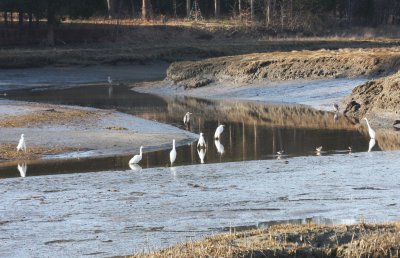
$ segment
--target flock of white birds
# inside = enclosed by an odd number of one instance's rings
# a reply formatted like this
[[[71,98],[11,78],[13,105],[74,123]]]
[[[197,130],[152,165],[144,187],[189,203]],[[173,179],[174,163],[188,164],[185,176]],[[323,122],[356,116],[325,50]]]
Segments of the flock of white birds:
[[[202,164],[204,162],[207,145],[202,132],[200,132],[199,138],[197,143],[198,153]],[[221,135],[224,130],[225,125],[221,124],[216,129],[214,135],[215,143],[218,153],[223,154],[224,152],[224,147],[219,140]],[[368,127],[369,137],[370,135],[369,149],[369,153],[375,144],[375,131],[371,127],[366,117],[362,118],[365,120]],[[141,146],[140,150],[138,155],[134,155],[129,161],[129,165],[135,165],[139,163],[142,159],[143,151],[143,146]],[[175,143],[175,139],[173,139],[172,144],[172,149],[170,152],[170,163],[172,167],[177,157],[177,153]],[[27,150],[24,134],[21,134],[20,139],[17,146],[17,152],[22,151],[26,152]],[[187,112],[183,117],[183,121],[185,125],[190,124],[190,118],[191,112]],[[316,147],[316,154],[321,156],[322,146]],[[339,108],[337,104],[334,104],[333,106],[336,116],[339,111]],[[278,158],[280,158],[285,151],[281,150],[277,152]],[[107,79],[109,85],[112,85],[112,80],[109,75]],[[21,170],[19,164],[17,169]],[[349,151],[351,152],[351,147],[349,147]]]
[[[207,145],[202,132],[200,132],[199,138],[197,143],[198,153],[199,156],[202,164],[204,161]],[[223,154],[224,150],[223,151],[224,148],[222,144],[220,144],[219,139],[221,135],[224,130],[224,125],[219,125],[216,130],[214,136],[216,144],[217,149],[220,154]],[[177,154],[175,142],[175,139],[173,139],[172,144],[172,149],[169,154],[171,167],[172,167],[177,158]],[[139,154],[132,157],[129,162],[129,165],[138,164],[142,159],[142,155],[143,145],[142,147],[141,145]],[[190,115],[192,115],[192,113],[188,112],[184,115],[183,120],[184,124],[189,124],[190,122]]]

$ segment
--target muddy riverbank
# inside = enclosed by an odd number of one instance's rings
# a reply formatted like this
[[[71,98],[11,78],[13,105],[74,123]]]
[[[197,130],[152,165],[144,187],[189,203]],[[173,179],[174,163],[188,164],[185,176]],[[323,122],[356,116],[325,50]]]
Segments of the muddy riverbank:
[[[96,257],[133,254],[144,250],[155,250],[184,241],[193,240],[221,232],[230,227],[260,227],[266,222],[297,219],[316,218],[308,221],[328,222],[330,218],[336,223],[354,223],[360,219],[370,222],[399,221],[399,185],[398,174],[400,163],[396,162],[399,152],[390,152],[376,152],[338,155],[301,157],[289,159],[183,166],[172,168],[153,168],[140,171],[110,171],[94,173],[55,175],[5,179],[0,181],[0,194],[3,204],[0,208],[0,227],[2,234],[1,256],[12,257],[23,257],[40,256],[44,253],[50,256],[80,256],[91,254]],[[368,149],[368,139],[364,144]]]

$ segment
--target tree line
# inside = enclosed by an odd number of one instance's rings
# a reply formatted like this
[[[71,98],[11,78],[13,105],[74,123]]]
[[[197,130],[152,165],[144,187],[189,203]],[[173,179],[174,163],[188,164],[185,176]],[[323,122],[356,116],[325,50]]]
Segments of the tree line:
[[[18,23],[22,25],[27,22],[30,26],[44,19],[50,25],[55,25],[61,22],[65,18],[78,18],[103,17],[109,19],[132,18],[149,19],[162,17],[173,18],[190,18],[194,11],[201,11],[201,17],[206,19],[211,18],[219,19],[230,18],[246,19],[251,21],[261,23],[268,27],[279,29],[300,29],[313,24],[329,26],[333,23],[351,25],[400,24],[400,0],[394,0],[67,0],[0,0],[0,11],[3,15],[3,23],[8,24]],[[13,21],[17,15],[17,21]]]

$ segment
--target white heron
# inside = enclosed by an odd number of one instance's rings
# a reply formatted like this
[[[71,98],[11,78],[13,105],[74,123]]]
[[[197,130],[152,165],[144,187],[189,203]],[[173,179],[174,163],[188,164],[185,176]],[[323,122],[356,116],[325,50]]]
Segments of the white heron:
[[[279,150],[281,151],[277,151],[277,155],[281,155],[280,156],[284,154],[284,150]]]
[[[315,151],[316,149],[316,155],[319,156],[321,155],[321,152],[323,147],[321,146],[317,147],[316,147]]]
[[[200,134],[199,139],[197,143],[197,147],[203,148],[203,147],[205,148],[206,147],[206,143],[203,135],[205,134],[201,133]]]
[[[140,154],[138,155],[136,155],[130,159],[129,164],[138,164],[142,159],[142,152],[143,146],[141,146],[140,149]]]
[[[109,75],[107,80],[109,84],[113,84],[112,83],[111,75],[110,77]]]
[[[18,164],[17,167],[18,171],[19,170],[21,178],[22,177],[26,177],[27,165],[26,163],[21,163],[23,164]]]
[[[21,136],[19,142],[17,146],[17,152],[21,150],[24,150],[22,151],[26,152],[26,145],[25,141],[24,134],[21,134]]]
[[[170,159],[171,165],[172,167],[174,162],[175,162],[177,155],[177,153],[175,147],[175,139],[173,139],[173,147],[171,151],[170,152]]]
[[[215,141],[215,145],[217,149],[217,152],[222,155],[224,154],[224,147],[217,138]]]
[[[375,139],[375,132],[371,127],[366,117],[362,118],[366,121],[368,128],[369,135],[371,139]]]
[[[192,115],[192,113],[188,112],[184,115],[183,121],[185,125],[186,124],[190,123],[190,115]]]
[[[220,137],[220,136],[224,130],[224,126],[226,125],[219,125],[216,130],[214,136],[215,139],[219,139]]]
[[[206,149],[202,148],[202,149],[197,150],[199,158],[200,158],[201,164],[204,164],[204,160],[206,153]]]
[[[368,152],[371,152],[372,148],[374,147],[376,142],[374,138],[371,138],[369,142],[369,145]]]
[[[348,147],[349,153],[350,155],[352,152],[352,147],[350,146]]]

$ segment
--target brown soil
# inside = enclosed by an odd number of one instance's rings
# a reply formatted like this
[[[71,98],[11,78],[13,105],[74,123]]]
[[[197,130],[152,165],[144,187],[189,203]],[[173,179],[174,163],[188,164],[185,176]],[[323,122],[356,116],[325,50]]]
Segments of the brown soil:
[[[17,147],[17,141],[15,144],[7,143],[0,143],[0,161],[25,160],[30,160],[37,159],[45,155],[55,154],[59,154],[69,152],[83,150],[79,149],[67,147],[56,147],[34,146],[27,146],[27,152],[19,151],[17,152],[16,145]]]
[[[146,254],[138,254],[131,257],[398,257],[400,249],[400,226],[398,223],[394,224],[370,225],[363,223],[349,226],[344,225],[338,226],[316,225],[281,225],[273,226],[267,229],[220,235],[209,237],[199,241],[180,244],[157,252]]]
[[[72,124],[80,122],[85,119],[86,123],[88,119],[93,119],[98,118],[99,114],[93,111],[89,111],[85,110],[68,108],[69,109],[63,108],[53,108],[47,109],[41,111],[37,111],[24,115],[10,116],[0,119],[0,127],[28,128],[40,126],[45,125],[55,125]]]
[[[376,48],[372,49],[342,49],[335,51],[322,50],[318,51],[314,51],[261,53],[208,59],[194,62],[180,62],[172,63],[167,71],[167,78],[178,84],[182,85],[186,88],[192,88],[204,86],[213,82],[256,82],[264,80],[284,80],[307,79],[338,78],[344,78],[364,76],[383,76],[397,71],[400,67],[400,48],[391,48],[381,49]]]
[[[392,125],[395,117],[400,117],[400,71],[390,76],[375,80],[368,81],[364,84],[359,86],[354,89],[349,97],[345,101],[345,105],[353,101],[359,104],[359,109],[348,107],[345,111],[346,115],[356,120],[359,120],[364,117],[372,118],[372,120],[375,124],[379,123],[381,124]],[[386,124],[383,120],[389,120]]]

